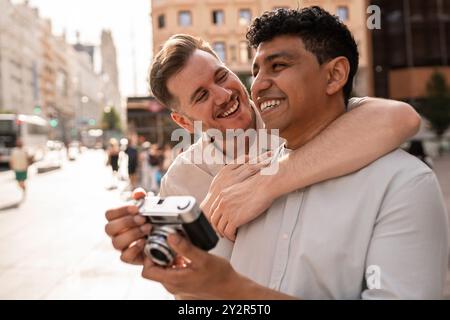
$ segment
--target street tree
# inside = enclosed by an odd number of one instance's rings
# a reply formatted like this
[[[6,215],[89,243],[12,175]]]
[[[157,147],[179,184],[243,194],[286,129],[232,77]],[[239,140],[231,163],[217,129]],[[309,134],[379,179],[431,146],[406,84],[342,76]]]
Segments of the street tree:
[[[104,111],[102,117],[102,129],[108,131],[121,131],[120,117],[114,107],[106,107]]]
[[[420,113],[429,121],[431,128],[438,138],[440,142],[443,135],[450,126],[450,90],[442,73],[435,71],[430,78],[427,84],[426,91],[427,93],[425,99],[420,108]]]

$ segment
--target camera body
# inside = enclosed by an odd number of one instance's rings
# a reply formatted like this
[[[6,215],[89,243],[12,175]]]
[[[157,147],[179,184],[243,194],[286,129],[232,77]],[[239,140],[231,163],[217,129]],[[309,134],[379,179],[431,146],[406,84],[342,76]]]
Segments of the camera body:
[[[185,236],[196,246],[206,251],[210,250],[216,246],[218,238],[215,232],[203,213],[198,206],[194,197],[190,196],[170,196],[165,198],[157,196],[147,196],[146,198],[136,201],[141,215],[146,217],[153,226],[152,230],[147,238],[144,250],[145,254],[155,263],[161,266],[170,266],[173,262],[176,255],[172,248],[167,244],[167,236],[171,233],[180,233]]]

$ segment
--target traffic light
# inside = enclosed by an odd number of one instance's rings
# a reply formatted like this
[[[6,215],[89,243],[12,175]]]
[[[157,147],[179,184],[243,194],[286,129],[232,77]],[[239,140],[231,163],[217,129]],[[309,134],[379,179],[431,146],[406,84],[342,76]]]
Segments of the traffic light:
[[[41,107],[38,105],[36,105],[33,110],[34,114],[38,115],[41,114]]]
[[[95,126],[96,124],[96,120],[91,118],[91,120],[90,118],[88,122],[90,126]]]
[[[51,127],[54,128],[56,128],[58,125],[58,119],[51,119],[49,122]]]

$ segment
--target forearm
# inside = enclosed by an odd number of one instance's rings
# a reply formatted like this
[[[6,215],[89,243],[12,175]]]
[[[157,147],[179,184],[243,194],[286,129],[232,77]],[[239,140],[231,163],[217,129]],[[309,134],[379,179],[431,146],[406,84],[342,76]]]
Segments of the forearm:
[[[370,99],[364,105],[344,114],[333,122],[317,136],[306,144],[280,160],[278,174],[268,177],[272,189],[275,197],[316,183],[348,174],[362,168],[401,145],[405,140],[416,133],[420,124],[420,118],[410,106],[400,102],[378,99]]]
[[[230,300],[293,300],[298,298],[276,291],[260,285],[253,281],[237,273],[234,273],[233,278],[225,284],[223,290],[220,290],[220,294],[219,299]]]

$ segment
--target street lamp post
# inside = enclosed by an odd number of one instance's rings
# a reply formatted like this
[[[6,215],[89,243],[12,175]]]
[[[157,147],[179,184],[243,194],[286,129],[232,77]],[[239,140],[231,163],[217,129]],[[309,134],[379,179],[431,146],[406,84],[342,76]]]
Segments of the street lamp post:
[[[82,134],[84,134],[86,131],[86,122],[84,112],[84,105],[88,103],[89,101],[89,97],[85,96],[82,96],[80,102],[81,100],[81,115],[82,127],[81,125],[82,130]]]

